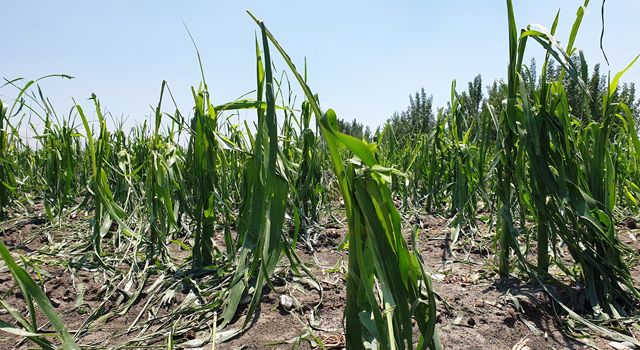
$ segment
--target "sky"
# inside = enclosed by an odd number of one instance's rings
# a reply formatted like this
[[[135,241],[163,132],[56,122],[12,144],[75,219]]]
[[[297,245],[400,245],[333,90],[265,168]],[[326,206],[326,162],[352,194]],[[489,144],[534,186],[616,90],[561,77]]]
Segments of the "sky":
[[[484,86],[506,75],[508,56],[506,1],[490,0],[424,1],[293,1],[276,0],[270,1],[129,1],[117,0],[97,2],[3,0],[3,28],[0,32],[0,78],[34,79],[48,74],[63,73],[76,77],[71,80],[52,78],[39,82],[43,90],[61,114],[68,113],[73,99],[90,108],[89,96],[94,92],[111,115],[124,118],[129,126],[149,118],[152,106],[157,104],[162,81],[167,80],[183,114],[189,113],[193,105],[190,87],[198,85],[201,79],[196,54],[183,23],[188,26],[199,48],[207,81],[215,104],[231,101],[255,88],[255,36],[259,29],[244,10],[249,9],[264,22],[299,67],[307,60],[310,87],[319,95],[323,108],[333,108],[340,118],[359,121],[373,127],[381,124],[396,111],[404,109],[408,103],[408,96],[423,87],[439,107],[449,100],[451,82],[455,79],[460,90],[477,74],[482,74]],[[616,0],[606,2],[604,44],[611,66],[602,68],[615,74],[640,53],[640,0]],[[514,0],[517,25],[521,28],[534,22],[550,28],[557,9],[561,10],[558,39],[566,43],[580,0]],[[575,45],[584,51],[589,64],[605,62],[599,47],[601,0],[591,0]],[[640,83],[640,63],[626,74],[624,80]],[[543,52],[530,41],[527,55],[542,61]],[[0,88],[0,98],[7,100],[16,95],[14,87]],[[276,61],[278,68],[284,68],[283,61]]]

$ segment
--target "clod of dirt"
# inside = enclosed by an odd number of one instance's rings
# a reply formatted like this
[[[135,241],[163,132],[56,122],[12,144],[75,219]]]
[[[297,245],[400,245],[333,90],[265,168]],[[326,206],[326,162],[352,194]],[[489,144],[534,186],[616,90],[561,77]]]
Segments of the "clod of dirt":
[[[510,328],[514,328],[517,320],[515,317],[511,316],[508,316],[503,319],[504,324],[508,326]]]
[[[281,295],[280,296],[280,301],[279,305],[283,310],[288,311],[292,310],[295,304],[295,300],[291,297],[287,295],[283,294]]]
[[[58,308],[62,303],[59,299],[54,298],[50,298],[51,303],[54,308]]]
[[[196,337],[196,333],[192,330],[188,330],[185,334],[185,338],[191,340],[195,339]]]
[[[467,321],[467,325],[471,327],[474,327],[476,324],[476,322],[474,318],[469,318]]]

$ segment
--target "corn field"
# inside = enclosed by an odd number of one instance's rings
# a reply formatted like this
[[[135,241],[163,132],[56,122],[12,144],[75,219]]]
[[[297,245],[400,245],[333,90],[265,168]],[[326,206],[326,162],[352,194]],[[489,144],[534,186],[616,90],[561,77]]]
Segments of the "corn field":
[[[421,252],[441,245],[445,260],[464,261],[472,251],[483,251],[487,261],[479,269],[500,283],[516,280],[535,288],[551,304],[553,321],[563,335],[586,345],[594,338],[640,348],[640,293],[636,271],[639,251],[623,239],[624,225],[640,215],[640,145],[635,108],[620,98],[624,73],[635,65],[638,56],[622,71],[611,73],[601,96],[589,90],[588,64],[575,42],[589,0],[576,11],[568,40],[556,38],[559,12],[550,28],[534,25],[518,27],[511,0],[507,0],[508,59],[506,80],[495,83],[504,96],[494,104],[473,97],[473,89],[482,89],[480,81],[463,92],[453,81],[448,106],[438,109],[432,121],[403,130],[390,121],[368,134],[354,132],[310,86],[306,65],[297,65],[265,23],[249,12],[256,25],[254,93],[239,100],[214,104],[197,47],[195,51],[203,75],[192,89],[193,105],[187,112],[176,105],[169,82],[162,81],[151,117],[129,130],[105,112],[98,95],[89,96],[91,110],[75,102],[64,115],[55,110],[38,83],[42,79],[70,79],[65,75],[51,75],[36,80],[6,79],[0,90],[13,97],[0,102],[0,275],[8,275],[0,294],[0,335],[16,341],[16,348],[67,349],[220,348],[244,338],[270,309],[264,301],[274,297],[280,313],[297,313],[305,331],[277,345],[283,348],[410,349],[448,349],[443,322],[455,307],[435,281],[448,278],[446,270],[431,266]],[[40,268],[50,263],[74,276],[73,289],[87,273],[100,282],[98,299],[88,303],[80,293],[71,302],[80,321],[69,324]],[[34,231],[45,244],[36,252],[25,251],[27,244],[6,243],[9,235],[35,208],[40,208],[42,230]],[[327,331],[320,323],[324,303],[339,283],[345,290],[336,329]],[[343,230],[333,250],[345,256],[333,267],[317,263],[331,227]],[[91,334],[126,315],[126,327],[112,334],[120,343],[100,343]],[[567,91],[568,80],[587,101],[598,99],[596,114],[583,115],[571,105],[576,93]],[[425,215],[446,218],[444,235],[431,239],[423,222]],[[523,62],[529,45],[543,48],[542,74]],[[310,301],[303,305],[287,292],[301,289]],[[519,305],[515,288],[503,298]],[[326,284],[326,271],[339,275],[337,282]],[[255,114],[255,122],[239,120],[248,111]],[[417,96],[418,109],[431,101]],[[558,74],[547,75],[552,64]]]

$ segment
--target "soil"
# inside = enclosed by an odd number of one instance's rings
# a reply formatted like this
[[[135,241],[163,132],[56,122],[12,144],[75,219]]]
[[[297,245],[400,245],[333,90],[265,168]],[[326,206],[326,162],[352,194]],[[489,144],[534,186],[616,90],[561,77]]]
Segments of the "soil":
[[[490,239],[467,240],[452,246],[448,242],[449,227],[446,219],[433,215],[413,214],[407,217],[404,227],[419,226],[418,248],[432,275],[434,288],[440,300],[438,304],[437,329],[444,349],[509,349],[516,350],[609,348],[607,340],[592,336],[578,341],[559,330],[562,325],[555,321],[553,305],[539,286],[520,279],[501,279],[496,275],[494,250]],[[301,260],[305,262],[322,287],[322,300],[310,278],[295,278],[292,283],[274,283],[274,290],[266,290],[256,317],[249,329],[238,337],[217,346],[218,350],[247,349],[310,349],[314,348],[339,349],[344,347],[342,319],[346,290],[344,278],[347,266],[347,252],[338,249],[346,233],[346,225],[333,221],[314,228],[317,236],[313,253],[301,244],[297,252]],[[41,207],[36,206],[27,214],[0,224],[0,237],[17,259],[19,253],[28,261],[32,257],[38,257],[38,276],[33,269],[29,270],[34,279],[39,282],[70,331],[80,328],[94,308],[104,305],[104,281],[99,270],[77,269],[69,263],[69,256],[46,256],[47,247],[62,242],[69,231],[89,233],[89,220],[85,217],[73,218],[71,227],[63,229],[48,224]],[[127,314],[118,316],[80,336],[78,342],[96,348],[114,347],[129,339],[125,331],[140,311],[149,296],[143,295]],[[22,312],[26,310],[24,300],[6,268],[0,266],[0,299]],[[640,230],[626,220],[619,227],[621,238],[640,254]],[[0,331],[0,349],[24,349],[34,347],[30,342]],[[197,342],[202,337],[211,337],[209,332],[186,333],[194,348],[211,349],[211,345]],[[292,281],[291,273],[284,267],[276,275]],[[13,323],[13,317],[0,310],[0,320]],[[240,327],[245,318],[242,314],[228,329]],[[45,317],[38,315],[39,325],[48,330]],[[640,266],[633,264],[632,276],[640,276]],[[184,259],[185,254],[174,246],[170,251]],[[165,338],[154,340],[153,345],[162,348]],[[480,222],[477,237],[487,231]],[[289,264],[283,258],[283,267]],[[188,348],[180,345],[176,349]]]

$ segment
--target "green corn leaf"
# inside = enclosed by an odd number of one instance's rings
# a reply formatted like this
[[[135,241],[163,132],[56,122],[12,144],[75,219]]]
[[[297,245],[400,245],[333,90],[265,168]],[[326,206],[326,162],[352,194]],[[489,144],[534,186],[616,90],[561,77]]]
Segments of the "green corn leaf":
[[[31,278],[26,271],[16,264],[10,253],[2,241],[0,241],[0,255],[6,263],[10,270],[14,279],[24,286],[25,290],[38,306],[49,321],[55,330],[62,343],[63,349],[68,350],[79,350],[80,348],[76,345],[64,324],[54,309],[49,299]]]

